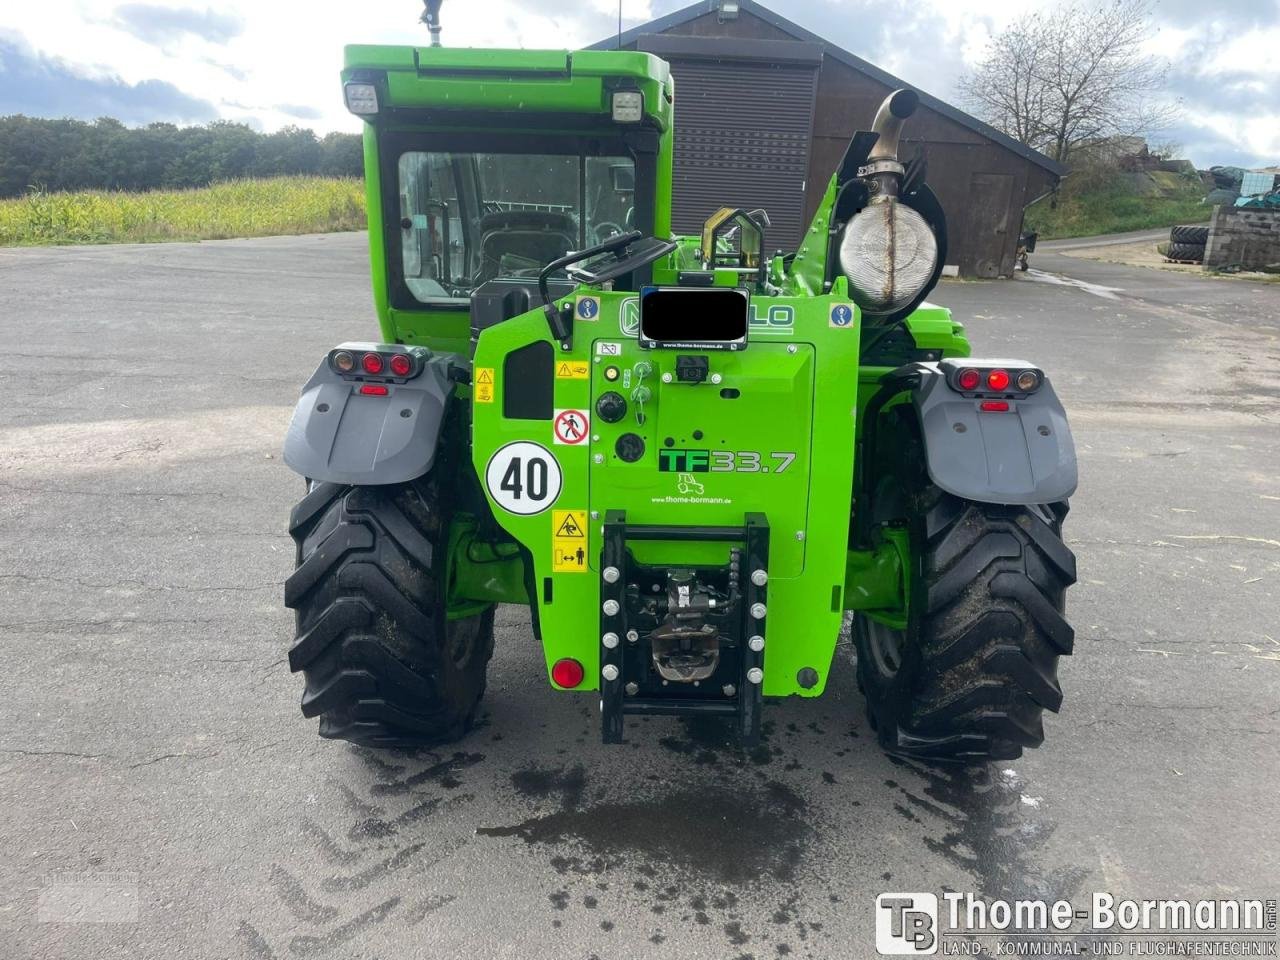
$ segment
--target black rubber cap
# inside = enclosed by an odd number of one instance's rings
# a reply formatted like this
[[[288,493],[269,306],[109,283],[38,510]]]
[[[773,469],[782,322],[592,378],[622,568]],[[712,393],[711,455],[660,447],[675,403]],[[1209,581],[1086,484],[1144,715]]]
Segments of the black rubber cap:
[[[618,392],[610,391],[601,395],[596,402],[596,411],[601,420],[608,423],[617,423],[625,417],[627,409],[626,401]]]
[[[637,461],[644,455],[645,445],[643,438],[633,433],[627,433],[620,436],[615,443],[615,453],[622,460],[629,463]]]

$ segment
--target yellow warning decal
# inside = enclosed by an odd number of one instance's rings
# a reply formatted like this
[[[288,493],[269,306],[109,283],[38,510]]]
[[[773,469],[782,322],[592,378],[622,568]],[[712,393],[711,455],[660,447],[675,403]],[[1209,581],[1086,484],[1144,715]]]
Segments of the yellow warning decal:
[[[494,398],[494,387],[495,381],[494,368],[477,368],[474,386],[474,401],[478,403],[492,403]]]
[[[557,573],[586,572],[587,544],[586,510],[552,510],[552,552],[553,556],[552,571]]]
[[[556,370],[556,377],[560,379],[588,379],[590,367],[588,361],[578,360],[565,360],[558,362]]]

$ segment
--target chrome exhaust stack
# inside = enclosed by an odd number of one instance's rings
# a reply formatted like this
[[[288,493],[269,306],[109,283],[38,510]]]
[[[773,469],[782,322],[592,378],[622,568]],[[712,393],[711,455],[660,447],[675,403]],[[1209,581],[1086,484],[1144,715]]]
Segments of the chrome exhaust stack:
[[[885,98],[877,112],[871,130],[879,136],[867,156],[866,165],[858,171],[860,176],[868,178],[874,185],[873,194],[882,197],[896,197],[905,169],[899,159],[900,136],[904,122],[914,114],[919,104],[919,95],[914,91],[900,88]]]

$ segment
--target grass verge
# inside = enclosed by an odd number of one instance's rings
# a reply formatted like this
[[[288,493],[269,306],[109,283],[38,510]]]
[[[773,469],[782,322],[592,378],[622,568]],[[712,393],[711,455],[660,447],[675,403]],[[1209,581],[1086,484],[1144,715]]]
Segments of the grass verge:
[[[1048,240],[1118,233],[1190,223],[1207,222],[1213,209],[1202,203],[1204,189],[1197,179],[1169,176],[1157,194],[1136,189],[1132,178],[1121,176],[1096,176],[1084,173],[1071,175],[1063,181],[1056,207],[1051,207],[1049,197],[1039,201],[1026,209],[1027,228],[1038,231],[1040,240]]]
[[[19,198],[0,200],[0,246],[96,243],[126,243],[216,239],[357,230],[366,227],[364,184],[359,180],[300,176],[229,181],[198,189],[136,193],[98,191],[51,193],[35,190]]]

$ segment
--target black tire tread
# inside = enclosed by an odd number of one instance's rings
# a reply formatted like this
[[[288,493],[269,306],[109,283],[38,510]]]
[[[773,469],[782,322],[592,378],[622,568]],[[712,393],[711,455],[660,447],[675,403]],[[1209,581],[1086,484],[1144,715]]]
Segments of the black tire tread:
[[[297,545],[297,567],[285,584],[285,604],[297,611],[297,634],[288,656],[291,671],[304,673],[303,716],[319,719],[319,735],[374,746],[449,742],[463,736],[473,723],[484,688],[485,671],[493,649],[493,608],[461,620],[447,621],[432,563],[444,526],[432,486],[423,482],[385,487],[354,487],[318,482],[291,512],[290,533]],[[449,637],[454,630],[474,631],[463,663],[453,663]]]
[[[868,709],[883,746],[892,753],[923,759],[974,762],[1012,759],[1043,741],[1042,711],[1058,711],[1064,697],[1057,679],[1057,659],[1072,652],[1074,633],[1063,613],[1065,591],[1076,579],[1075,557],[1059,535],[1066,503],[1037,506],[1001,506],[963,500],[929,487],[924,498],[933,500],[919,521],[924,560],[916,597],[922,611],[908,641],[914,646],[891,689],[875,675],[860,631],[858,666],[861,685],[868,694]]]
[[[1198,262],[1203,261],[1205,250],[1204,244],[1170,243],[1166,255],[1168,260]]]
[[[1171,228],[1170,239],[1173,244],[1183,244],[1202,247],[1207,243],[1209,232],[1209,227],[1205,225],[1179,225]]]

